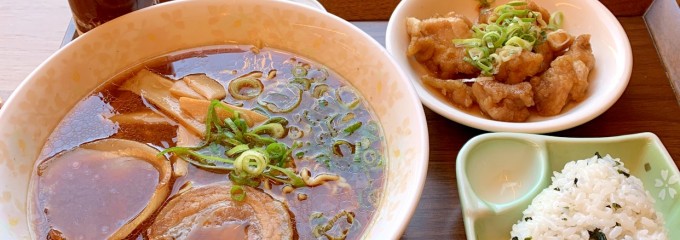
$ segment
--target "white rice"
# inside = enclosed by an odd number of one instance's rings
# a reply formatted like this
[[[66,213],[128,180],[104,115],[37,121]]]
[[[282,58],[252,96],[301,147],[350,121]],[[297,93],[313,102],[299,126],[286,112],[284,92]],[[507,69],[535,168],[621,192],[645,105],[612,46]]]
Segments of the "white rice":
[[[668,239],[663,223],[662,215],[654,210],[654,200],[644,188],[641,181],[634,176],[626,177],[629,172],[618,159],[613,159],[608,155],[602,158],[595,157],[588,159],[569,162],[561,172],[554,172],[552,179],[552,184],[535,197],[530,205],[523,213],[523,217],[512,227],[511,238],[520,240],[529,239],[535,240],[552,239],[588,239],[592,235],[597,239],[604,237],[609,240],[616,239]]]

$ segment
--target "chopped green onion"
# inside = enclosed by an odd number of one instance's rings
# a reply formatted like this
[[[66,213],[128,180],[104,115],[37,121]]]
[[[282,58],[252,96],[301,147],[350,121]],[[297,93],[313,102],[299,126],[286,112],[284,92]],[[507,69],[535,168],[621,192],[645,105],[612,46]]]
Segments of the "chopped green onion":
[[[366,148],[362,146],[362,142],[356,142],[355,145],[355,153],[353,157],[353,161],[356,163],[362,162],[361,161],[361,155],[362,153],[365,149]]]
[[[528,13],[528,10],[510,10],[501,14],[497,19],[495,23],[499,25],[506,24],[510,24],[514,17],[527,15],[526,14]],[[505,21],[505,20],[509,20],[510,21]]]
[[[232,119],[235,125],[241,132],[245,132],[248,131],[248,127],[247,123],[244,119],[240,118],[234,118],[236,119]]]
[[[496,32],[489,32],[485,34],[484,35],[481,40],[487,43],[487,46],[490,48],[497,48],[502,46],[503,40],[503,39],[500,33]]]
[[[246,194],[245,190],[239,185],[233,185],[230,191],[231,199],[241,202],[245,200]]]
[[[291,71],[293,76],[297,78],[302,78],[306,76],[307,74],[307,69],[302,65],[297,65],[293,67],[292,71]]]
[[[256,146],[264,146],[277,142],[276,140],[270,137],[261,136],[257,134],[253,133],[247,133],[243,135],[244,140]]]
[[[532,23],[536,21],[536,18],[520,18],[521,21],[524,22]]]
[[[234,163],[234,167],[237,174],[246,174],[250,177],[256,177],[263,173],[267,164],[269,160],[267,155],[259,151],[253,150],[247,150],[237,157]]]
[[[359,121],[349,126],[343,130],[348,136],[351,135],[362,126],[362,122]]]
[[[304,131],[298,127],[296,126],[289,126],[288,129],[288,137],[291,139],[298,139],[303,137],[304,135]]]
[[[531,48],[533,48],[533,46],[536,41],[536,37],[533,35],[529,34],[525,34],[521,36],[521,40],[522,39],[528,42]],[[528,51],[531,51],[531,49],[528,49]]]
[[[217,100],[212,100],[210,104],[208,109],[207,116],[206,120],[205,139],[209,140],[212,139],[211,136],[213,127],[217,128],[218,132],[220,131],[220,126],[219,119],[216,114],[215,109],[216,106],[222,104]]]
[[[268,123],[270,124],[266,124],[258,126],[251,130],[251,133],[260,134],[267,134],[272,137],[277,138],[283,138],[286,134],[286,130],[281,124],[277,123]]]
[[[357,147],[359,147],[363,150],[368,149],[370,146],[371,142],[369,138],[368,137],[364,137],[358,142]]]
[[[280,172],[284,174],[289,179],[283,179],[279,177],[267,175],[263,175],[263,176],[276,181],[284,183],[289,184],[294,187],[302,187],[306,186],[306,185],[303,179],[294,172],[289,169],[270,165],[270,168]]]
[[[238,140],[233,138],[234,137],[227,137],[229,138],[222,139],[219,143],[234,147],[240,145],[244,143]],[[226,136],[226,133],[225,134]]]
[[[563,21],[563,17],[564,19],[563,13],[558,11],[551,14],[549,22],[548,27],[552,29],[559,29],[562,27]]]
[[[362,158],[361,158],[363,162],[364,163],[369,166],[378,166],[382,163],[381,162],[379,159],[379,155],[375,150],[371,149],[366,149],[362,154]]]
[[[228,118],[224,121],[225,123],[235,135],[235,138],[238,139],[243,139],[243,133],[236,125],[232,119]]]
[[[331,90],[329,86],[325,84],[321,84],[314,87],[312,96],[317,99],[323,96],[323,95]]]
[[[343,86],[336,90],[336,100],[348,109],[352,109],[357,106],[360,102],[360,99],[354,89],[353,89],[349,86]]]
[[[478,47],[474,47],[476,48],[471,48],[468,50],[468,54],[471,59],[475,60],[479,60],[486,56],[488,52],[488,48]]]
[[[242,144],[234,147],[227,151],[227,156],[233,157],[234,155],[239,154],[245,151],[250,149],[248,145],[246,144]]]
[[[251,77],[243,77],[232,80],[228,85],[228,90],[232,97],[239,100],[247,100],[252,99],[258,96],[262,93],[264,86],[258,79]]]
[[[271,160],[275,160],[278,163],[282,163],[288,155],[287,153],[289,150],[287,146],[286,148],[286,145],[282,143],[277,142],[275,143],[269,144],[265,149]]]
[[[489,59],[485,59],[480,61],[478,61],[476,66],[486,72],[490,72],[492,71],[494,66],[493,67],[493,62],[488,60]]]
[[[483,42],[481,39],[474,39],[470,38],[472,39],[454,39],[453,42],[454,43],[456,47],[478,47],[482,46]]]
[[[503,4],[503,5],[498,6],[493,9],[494,13],[501,13],[507,11],[516,9],[512,6],[507,4]]]
[[[328,130],[331,136],[335,137],[337,135],[337,131],[334,126],[333,122],[338,116],[338,114],[335,114],[331,116],[324,122],[326,127]]]
[[[528,3],[525,1],[510,1],[512,2],[495,7],[488,23],[476,24],[470,29],[473,31],[472,38],[464,39],[454,39],[453,44],[457,47],[464,47],[467,51],[467,56],[463,59],[481,71],[483,75],[492,75],[497,73],[500,65],[515,56],[514,52],[498,53],[498,49],[504,48],[509,46],[518,47],[527,51],[532,51],[534,45],[541,41],[546,30],[541,28],[548,26],[542,19],[540,12],[531,10],[525,7]],[[563,17],[561,13],[557,12],[552,14],[548,29],[553,28],[553,29],[560,28],[562,23]]]
[[[295,78],[291,83],[299,85],[303,91],[309,90],[311,86],[311,80],[306,78]]]
[[[518,54],[522,52],[522,48],[521,47],[509,46],[505,46],[499,51],[498,55],[503,62],[507,61],[514,57],[515,54]]]
[[[239,176],[233,172],[228,175],[228,176],[231,181],[236,184],[241,185],[249,186],[255,188],[259,187],[260,183],[259,179],[249,178],[246,176]]]
[[[507,39],[506,45],[511,46],[520,47],[525,50],[529,51],[533,48],[533,44],[519,37],[513,37],[508,40]]]
[[[223,106],[219,101],[215,100],[210,103],[206,119],[206,139],[199,147],[173,147],[165,149],[160,155],[171,153],[197,167],[221,171],[232,171],[228,177],[235,183],[255,187],[259,186],[261,179],[265,178],[297,188],[307,186],[302,178],[292,170],[283,167],[292,150],[285,145],[266,135],[261,136],[258,133],[279,137],[285,136],[285,130],[282,124],[287,124],[287,120],[281,118],[268,120],[266,124],[257,127],[249,131],[248,127],[240,116],[239,112],[234,111]],[[216,107],[225,108],[233,113],[233,117],[222,120],[217,115],[215,111]],[[236,155],[236,159],[228,158]],[[252,150],[251,147],[259,147]],[[270,160],[276,161],[270,164]],[[229,146],[229,150],[224,152]],[[217,165],[218,162],[223,164]]]
[[[266,121],[262,124],[276,123],[280,124],[285,127],[286,126],[287,126],[289,122],[288,121],[286,118],[280,117],[271,117]]]
[[[487,31],[483,30],[487,28],[487,24],[482,23],[480,24],[474,25],[472,28],[474,38],[481,38],[486,32]],[[464,39],[455,39],[453,40],[454,44],[458,41],[466,40]],[[459,47],[458,45],[455,46]]]
[[[314,82],[321,82],[327,80],[330,74],[326,68],[321,68],[314,71],[312,73],[308,73],[308,76],[314,80]]]

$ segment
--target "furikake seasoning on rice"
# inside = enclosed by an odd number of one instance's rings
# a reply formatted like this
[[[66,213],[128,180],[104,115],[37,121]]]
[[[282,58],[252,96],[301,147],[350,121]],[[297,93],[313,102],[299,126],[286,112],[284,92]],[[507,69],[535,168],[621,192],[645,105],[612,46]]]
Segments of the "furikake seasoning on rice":
[[[552,184],[535,197],[516,224],[512,226],[511,240],[540,239],[594,239],[598,240],[609,239],[668,239],[661,214],[654,210],[654,200],[644,188],[640,179],[629,174],[629,170],[625,168],[622,162],[607,155],[602,158],[598,155],[591,158],[567,163],[561,172],[554,172],[552,179]]]

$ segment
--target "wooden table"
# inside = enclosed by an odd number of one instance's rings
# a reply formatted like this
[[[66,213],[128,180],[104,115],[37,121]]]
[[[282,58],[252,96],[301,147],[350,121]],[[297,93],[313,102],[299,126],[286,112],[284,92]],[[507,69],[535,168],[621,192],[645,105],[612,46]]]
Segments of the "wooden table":
[[[620,1],[614,0],[608,1],[602,0],[612,9],[626,9],[625,12],[618,12],[619,19],[629,37],[632,47],[634,60],[633,71],[628,87],[618,102],[600,117],[578,127],[549,135],[575,137],[597,137],[612,136],[642,132],[652,132],[658,135],[675,160],[676,164],[680,165],[680,109],[653,42],[640,11],[632,11],[628,8],[621,8],[628,0]],[[464,239],[465,235],[455,176],[455,161],[458,151],[467,140],[484,132],[458,124],[440,116],[426,108],[426,115],[428,127],[437,131],[430,131],[430,154],[429,171],[422,197],[414,216],[403,236],[404,239]],[[11,6],[0,2],[0,47],[0,97],[6,98],[22,79],[44,59],[55,51],[58,47],[68,23],[69,13],[66,0],[43,0],[39,1],[13,1]],[[392,0],[361,1],[357,0],[321,0],[330,11],[349,19],[385,20],[398,1]],[[386,21],[374,21],[354,23],[384,45]],[[640,3],[635,0],[630,0],[634,3]]]

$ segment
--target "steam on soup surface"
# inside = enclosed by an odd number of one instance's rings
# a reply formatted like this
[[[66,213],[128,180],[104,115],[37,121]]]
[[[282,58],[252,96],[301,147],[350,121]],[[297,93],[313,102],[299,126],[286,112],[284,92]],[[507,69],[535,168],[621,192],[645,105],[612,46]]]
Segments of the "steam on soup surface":
[[[32,181],[31,217],[35,236],[40,239],[232,239],[357,239],[368,224],[379,201],[384,178],[385,148],[380,125],[369,107],[355,89],[325,67],[280,51],[269,49],[251,49],[246,46],[216,46],[171,54],[148,62],[115,78],[79,103],[54,131],[43,149],[42,160],[38,161]]]

